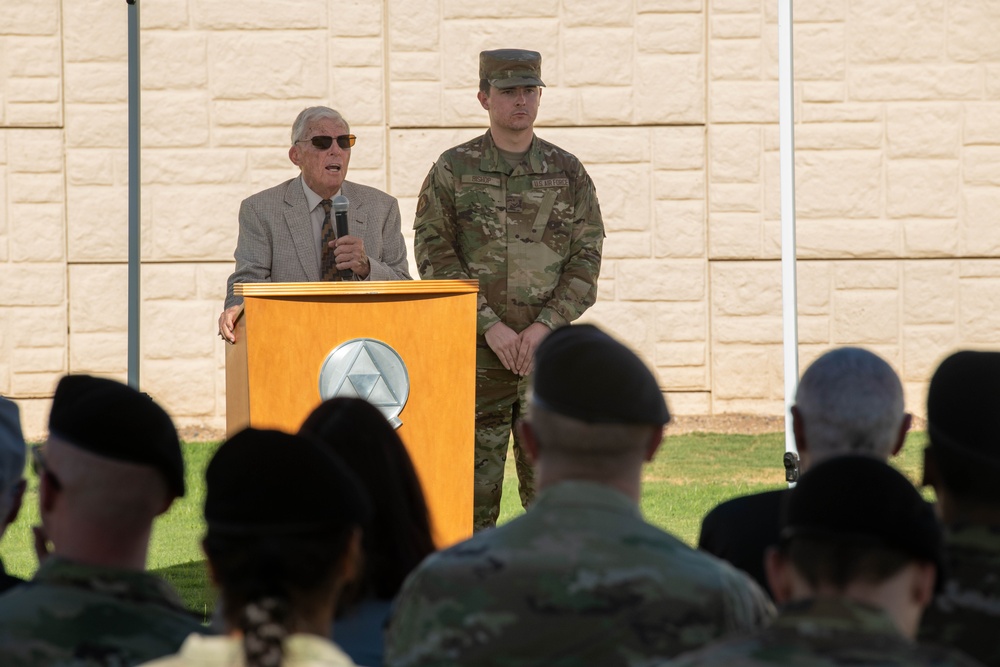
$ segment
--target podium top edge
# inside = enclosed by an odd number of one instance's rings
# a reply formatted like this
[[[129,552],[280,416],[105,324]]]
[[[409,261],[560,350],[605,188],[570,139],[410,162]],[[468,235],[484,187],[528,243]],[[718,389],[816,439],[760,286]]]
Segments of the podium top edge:
[[[234,295],[267,297],[288,296],[360,295],[385,294],[444,294],[477,293],[479,289],[478,280],[403,280],[399,281],[338,281],[334,282],[238,283],[233,286]]]

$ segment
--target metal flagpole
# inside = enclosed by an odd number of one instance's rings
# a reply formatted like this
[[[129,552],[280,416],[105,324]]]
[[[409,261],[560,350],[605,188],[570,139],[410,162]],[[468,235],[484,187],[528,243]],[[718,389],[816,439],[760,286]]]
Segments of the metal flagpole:
[[[798,380],[798,340],[797,315],[794,152],[794,112],[793,31],[792,0],[778,0],[779,81],[780,190],[783,324],[785,422],[785,452],[797,454],[790,409],[793,404]]]
[[[140,325],[140,200],[139,196],[140,180],[140,63],[139,40],[139,9],[138,0],[126,0],[128,7],[128,217],[128,334],[127,377],[129,386],[138,390],[140,361],[139,343]]]

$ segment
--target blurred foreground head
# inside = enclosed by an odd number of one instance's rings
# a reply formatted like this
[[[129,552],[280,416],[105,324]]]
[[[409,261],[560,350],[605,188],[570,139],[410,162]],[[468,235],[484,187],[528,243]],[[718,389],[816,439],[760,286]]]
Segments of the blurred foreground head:
[[[544,339],[537,349],[527,420],[522,426],[541,477],[540,487],[558,478],[606,481],[637,474],[643,463],[652,457],[662,438],[663,429],[671,417],[656,378],[634,352],[595,326],[575,325],[556,329]]]
[[[368,501],[355,476],[317,441],[280,432],[248,428],[222,444],[206,470],[206,496],[204,512],[207,527],[204,548],[221,595],[228,631],[243,633],[247,667],[281,664],[283,638],[292,632],[327,634],[341,588],[355,577],[360,558],[361,529],[370,515]]]
[[[115,380],[84,375],[65,376],[56,387],[49,419],[49,436],[43,448],[35,450],[35,464],[40,476],[40,508],[44,527],[58,554],[83,562],[142,568],[153,518],[168,509],[173,499],[184,494],[184,465],[177,433],[168,414],[149,397]]]
[[[22,433],[18,406],[12,401],[0,396],[0,536],[5,528],[16,518],[25,486],[23,474],[26,456],[26,448]]]
[[[953,511],[985,511],[1000,512],[1000,422],[1000,352],[960,351],[949,356],[939,365],[930,382],[927,401],[928,434],[930,443],[925,452],[925,483],[933,484],[946,517]]]
[[[780,547],[767,553],[767,571],[777,603],[812,597],[848,598],[890,610],[902,632],[913,638],[922,611],[930,602],[943,577],[943,531],[932,509],[906,477],[889,465],[868,455],[844,455],[821,462],[805,473],[787,497],[782,514]]]
[[[354,398],[334,398],[323,402],[307,417],[300,430],[300,434],[314,437],[339,456],[357,477],[371,499],[373,511],[372,519],[364,535],[364,571],[357,583],[345,596],[340,612],[367,597],[390,601],[397,594],[404,580],[415,567],[435,549],[427,504],[413,464],[400,438],[379,410],[365,400]]]

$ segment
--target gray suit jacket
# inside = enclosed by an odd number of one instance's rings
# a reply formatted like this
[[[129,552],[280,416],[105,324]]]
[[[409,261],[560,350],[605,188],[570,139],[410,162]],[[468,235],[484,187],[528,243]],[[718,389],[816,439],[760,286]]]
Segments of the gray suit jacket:
[[[279,185],[255,194],[242,202],[239,214],[239,235],[235,254],[236,268],[227,283],[226,308],[242,303],[242,297],[233,295],[233,284],[241,282],[308,282],[321,280],[310,214],[300,178],[296,177]],[[396,198],[374,188],[346,181],[342,184],[342,192],[350,201],[348,223],[349,233],[362,239],[371,265],[369,280],[409,280],[405,243],[401,234],[400,212]]]

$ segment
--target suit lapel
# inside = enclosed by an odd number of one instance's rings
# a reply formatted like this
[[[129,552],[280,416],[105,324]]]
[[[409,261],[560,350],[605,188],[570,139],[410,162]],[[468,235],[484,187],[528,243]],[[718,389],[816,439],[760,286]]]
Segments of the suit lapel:
[[[320,281],[320,276],[316,250],[313,246],[314,240],[311,217],[301,182],[301,178],[296,178],[289,182],[285,195],[285,220],[295,247],[296,253],[309,281]]]
[[[352,183],[345,181],[342,185],[342,191],[345,197],[347,197],[350,203],[349,214],[349,233],[360,238],[365,238],[364,232],[367,226],[367,212],[364,206],[365,201],[360,192]]]

